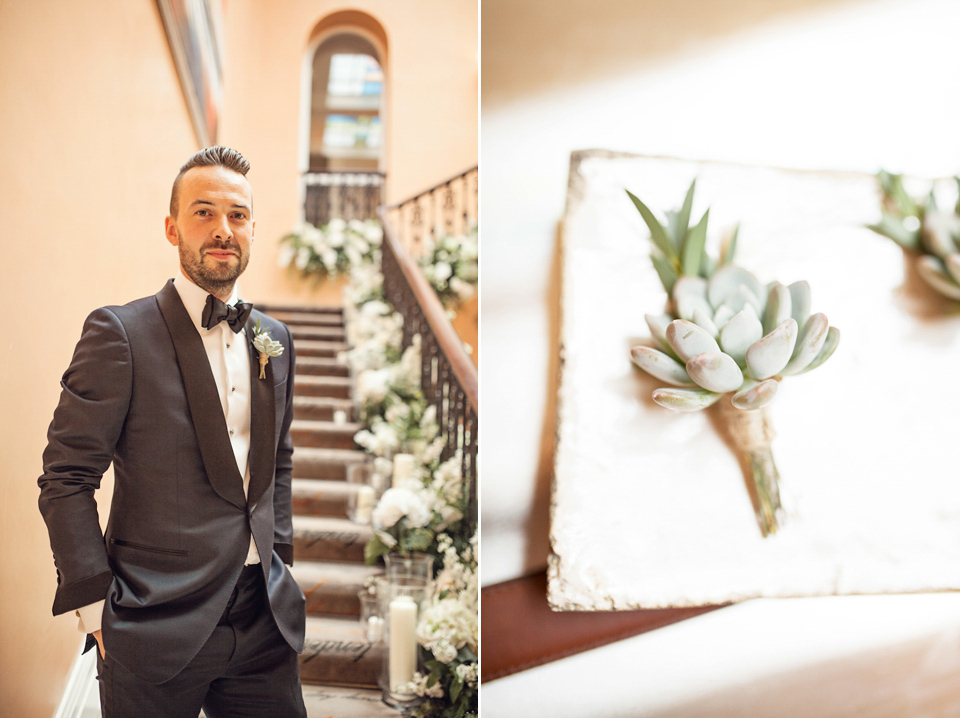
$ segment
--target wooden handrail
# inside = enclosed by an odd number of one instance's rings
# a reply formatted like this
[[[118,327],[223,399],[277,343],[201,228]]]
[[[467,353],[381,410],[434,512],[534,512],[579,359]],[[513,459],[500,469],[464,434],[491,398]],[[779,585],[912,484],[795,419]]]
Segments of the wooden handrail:
[[[478,375],[476,367],[463,348],[463,343],[453,328],[435,291],[424,276],[418,265],[414,263],[402,246],[386,216],[387,207],[382,207],[377,210],[384,229],[384,243],[388,244],[403,275],[414,294],[427,322],[445,354],[458,381],[466,393],[471,406],[475,412],[479,409]]]
[[[382,247],[382,268],[385,297],[404,318],[403,345],[408,347],[416,334],[421,336],[421,388],[428,403],[436,408],[438,424],[446,441],[442,457],[446,459],[461,451],[462,474],[468,487],[467,512],[467,535],[475,531],[478,516],[477,477],[479,389],[477,370],[452,326],[437,294],[405,247],[390,215],[410,203],[417,204],[423,197],[432,193],[450,191],[450,183],[460,181],[477,172],[475,167],[409,200],[390,206],[380,206],[377,211],[384,231]]]

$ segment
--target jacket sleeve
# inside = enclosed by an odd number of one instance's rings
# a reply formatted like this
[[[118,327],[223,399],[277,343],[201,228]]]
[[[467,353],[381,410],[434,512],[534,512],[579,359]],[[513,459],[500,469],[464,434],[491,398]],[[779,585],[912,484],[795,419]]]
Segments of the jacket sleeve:
[[[293,401],[295,378],[295,353],[292,336],[288,328],[283,326],[287,341],[284,343],[289,363],[286,392],[286,404],[280,429],[276,458],[274,497],[275,531],[274,540],[274,549],[286,565],[293,565],[292,489],[293,447],[290,429],[293,416]]]
[[[43,455],[43,473],[38,482],[40,489],[39,507],[47,526],[58,576],[58,585],[52,611],[57,615],[104,599],[112,579],[94,494],[111,462],[129,405],[132,382],[132,361],[127,336],[120,321],[112,311],[102,307],[87,317],[70,365],[61,382],[61,396],[47,435],[48,443]]]

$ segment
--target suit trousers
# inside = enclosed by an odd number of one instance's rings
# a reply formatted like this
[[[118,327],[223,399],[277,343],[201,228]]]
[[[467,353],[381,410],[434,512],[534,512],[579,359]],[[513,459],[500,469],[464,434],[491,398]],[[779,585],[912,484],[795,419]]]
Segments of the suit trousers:
[[[197,718],[202,708],[207,718],[306,718],[299,673],[298,656],[283,638],[266,604],[266,591],[260,565],[244,567],[225,611],[213,633],[193,660],[173,679],[156,685],[145,682],[111,659],[107,644],[105,660],[97,652],[102,716],[106,718]]]

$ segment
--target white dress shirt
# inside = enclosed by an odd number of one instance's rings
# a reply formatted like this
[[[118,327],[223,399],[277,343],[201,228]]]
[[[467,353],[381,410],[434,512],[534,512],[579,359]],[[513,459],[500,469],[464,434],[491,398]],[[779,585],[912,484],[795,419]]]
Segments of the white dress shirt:
[[[216,384],[237,465],[243,479],[244,494],[247,495],[249,485],[250,409],[250,355],[245,329],[236,334],[224,320],[210,330],[202,327],[202,315],[209,293],[181,275],[174,278],[174,284],[187,311],[201,338]],[[79,608],[79,631],[90,633],[100,629],[104,600]],[[250,543],[246,560],[247,565],[261,562],[251,533]],[[234,305],[238,299],[236,286],[226,305]]]

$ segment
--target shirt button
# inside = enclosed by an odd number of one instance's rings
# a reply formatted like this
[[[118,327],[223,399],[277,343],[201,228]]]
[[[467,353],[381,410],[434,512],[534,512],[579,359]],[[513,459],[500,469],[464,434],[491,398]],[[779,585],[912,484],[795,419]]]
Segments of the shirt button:
[[[230,436],[232,436],[234,435],[234,431],[235,430],[231,429],[229,431]]]
[[[232,387],[231,390],[231,392],[235,392],[236,391],[236,387]]]
[[[229,349],[231,345],[228,342],[226,345],[227,350],[228,349]]]

